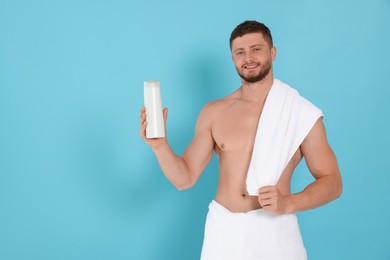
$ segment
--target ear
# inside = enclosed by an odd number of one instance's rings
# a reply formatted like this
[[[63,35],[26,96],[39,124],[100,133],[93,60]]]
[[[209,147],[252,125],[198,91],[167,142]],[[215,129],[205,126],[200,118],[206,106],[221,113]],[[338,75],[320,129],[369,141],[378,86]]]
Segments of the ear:
[[[276,48],[274,45],[271,49],[271,55],[273,62],[276,58]]]

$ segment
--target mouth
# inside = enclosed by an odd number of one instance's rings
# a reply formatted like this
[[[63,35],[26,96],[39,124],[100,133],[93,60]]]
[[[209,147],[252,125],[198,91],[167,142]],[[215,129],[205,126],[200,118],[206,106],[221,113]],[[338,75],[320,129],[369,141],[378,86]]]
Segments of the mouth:
[[[251,63],[249,64],[245,64],[243,67],[243,69],[248,70],[253,70],[257,68],[258,66],[259,68],[259,64],[257,63]]]

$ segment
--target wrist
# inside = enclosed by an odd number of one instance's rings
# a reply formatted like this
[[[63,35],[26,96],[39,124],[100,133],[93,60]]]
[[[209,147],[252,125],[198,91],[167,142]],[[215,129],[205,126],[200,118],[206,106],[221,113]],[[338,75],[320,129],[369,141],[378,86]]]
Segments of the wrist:
[[[151,146],[153,152],[156,154],[163,150],[165,150],[168,145],[168,143],[166,139],[167,138],[161,138],[160,140],[156,140],[156,142],[152,145],[154,146]]]
[[[285,195],[286,206],[285,210],[286,212],[284,213],[288,214],[291,213],[295,213],[295,209],[294,196],[293,194],[288,194],[290,195]]]

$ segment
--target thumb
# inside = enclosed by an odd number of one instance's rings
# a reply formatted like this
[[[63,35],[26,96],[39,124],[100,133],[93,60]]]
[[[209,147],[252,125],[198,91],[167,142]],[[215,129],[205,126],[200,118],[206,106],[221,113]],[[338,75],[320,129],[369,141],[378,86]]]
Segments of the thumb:
[[[166,122],[168,115],[168,108],[164,108],[163,111],[164,122],[165,120]]]
[[[164,108],[163,111],[164,124],[165,132],[166,134],[166,129],[168,114],[168,108]]]

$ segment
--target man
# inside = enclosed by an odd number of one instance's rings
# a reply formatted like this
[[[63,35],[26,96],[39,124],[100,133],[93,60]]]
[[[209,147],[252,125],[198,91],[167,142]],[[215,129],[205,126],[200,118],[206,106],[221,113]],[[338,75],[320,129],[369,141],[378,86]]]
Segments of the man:
[[[219,181],[215,199],[211,202],[206,223],[204,242],[202,252],[202,259],[268,259],[297,260],[306,259],[306,252],[302,242],[298,225],[294,213],[318,207],[339,197],[342,190],[341,178],[335,156],[327,141],[324,125],[320,116],[315,120],[302,141],[294,152],[275,183],[259,187],[255,197],[248,194],[246,180],[253,153],[255,140],[262,130],[259,123],[263,116],[263,110],[268,95],[276,82],[283,83],[274,79],[272,62],[276,59],[276,49],[273,45],[270,31],[264,24],[253,21],[246,21],[236,27],[231,35],[230,44],[233,61],[242,82],[241,87],[227,97],[208,103],[199,114],[193,139],[181,156],[176,155],[169,146],[166,138],[146,139],[146,118],[145,107],[141,111],[141,126],[140,135],[152,149],[166,177],[180,190],[187,189],[194,185],[209,162],[214,150],[219,159]],[[293,171],[304,156],[308,167],[315,180],[302,191],[295,194],[290,193],[290,183]],[[165,108],[163,112],[165,123],[169,112]]]

